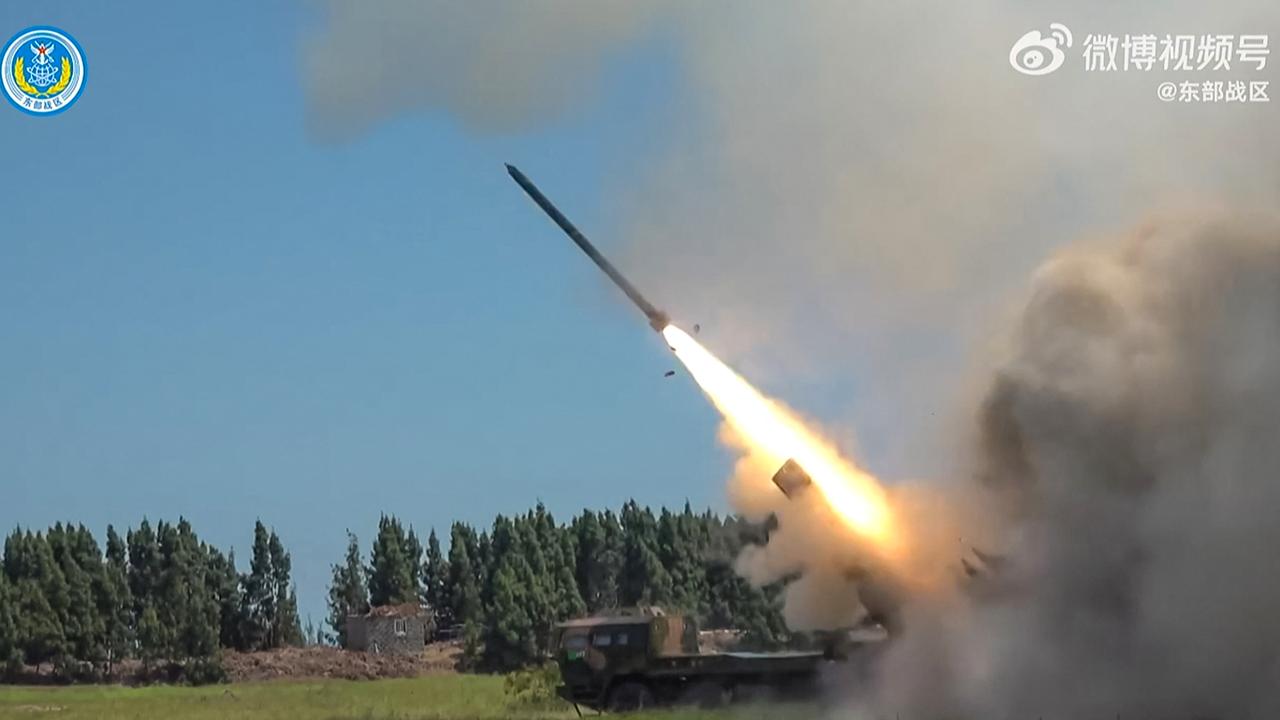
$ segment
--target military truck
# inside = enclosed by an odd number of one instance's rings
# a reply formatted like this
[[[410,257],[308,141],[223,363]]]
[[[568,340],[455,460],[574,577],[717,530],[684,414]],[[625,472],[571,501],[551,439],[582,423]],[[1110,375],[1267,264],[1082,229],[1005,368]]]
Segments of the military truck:
[[[772,697],[804,694],[813,684],[821,666],[834,656],[824,651],[754,653],[746,652],[699,652],[697,625],[685,616],[665,613],[655,607],[567,621],[557,625],[553,644],[563,683],[558,689],[560,696],[578,706],[620,712],[676,702],[713,706],[765,689]]]

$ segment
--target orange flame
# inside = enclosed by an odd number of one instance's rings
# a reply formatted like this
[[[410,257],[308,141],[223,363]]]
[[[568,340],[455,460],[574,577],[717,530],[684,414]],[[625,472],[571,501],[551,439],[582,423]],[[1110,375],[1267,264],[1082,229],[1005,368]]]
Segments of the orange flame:
[[[883,552],[895,550],[898,535],[887,495],[877,479],[840,455],[836,449],[778,403],[765,396],[678,327],[669,324],[661,331],[669,345],[732,428],[751,448],[779,467],[788,459],[794,459],[808,474],[836,516],[855,533],[868,539]]]

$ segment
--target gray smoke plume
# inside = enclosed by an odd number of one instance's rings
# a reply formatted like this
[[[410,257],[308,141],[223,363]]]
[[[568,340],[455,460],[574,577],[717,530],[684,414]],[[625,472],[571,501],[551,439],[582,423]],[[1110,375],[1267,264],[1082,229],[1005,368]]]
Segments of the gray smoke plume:
[[[1065,251],[1039,270],[980,406],[977,439],[978,476],[997,511],[1009,566],[982,590],[921,599],[909,610],[906,636],[892,647],[880,672],[878,709],[911,717],[1032,717],[1265,718],[1280,714],[1280,575],[1273,556],[1280,545],[1280,313],[1280,222],[1216,214],[1159,220],[1128,236]]]

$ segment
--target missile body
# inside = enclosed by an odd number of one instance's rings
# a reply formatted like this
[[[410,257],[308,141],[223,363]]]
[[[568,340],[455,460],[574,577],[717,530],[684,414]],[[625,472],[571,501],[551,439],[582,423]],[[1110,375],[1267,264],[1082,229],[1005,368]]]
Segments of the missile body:
[[[669,317],[650,303],[639,292],[587,239],[524,174],[508,163],[506,168],[511,177],[528,195],[570,238],[627,296],[646,316],[652,328],[659,333],[670,323]]]

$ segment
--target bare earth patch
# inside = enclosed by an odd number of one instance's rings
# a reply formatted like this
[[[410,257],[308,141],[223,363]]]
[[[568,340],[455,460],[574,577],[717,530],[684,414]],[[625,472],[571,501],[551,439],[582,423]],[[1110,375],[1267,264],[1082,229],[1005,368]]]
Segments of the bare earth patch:
[[[366,679],[414,677],[421,675],[455,672],[462,650],[460,641],[430,644],[422,654],[413,656],[366,653],[326,647],[285,648],[277,650],[248,653],[226,651],[223,655],[223,663],[232,682],[309,678]]]

